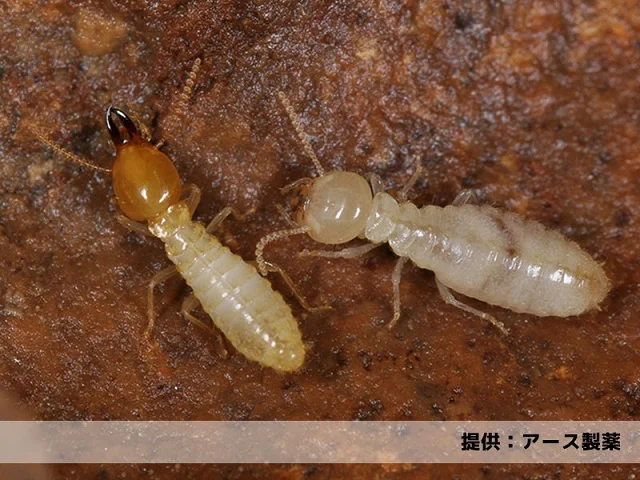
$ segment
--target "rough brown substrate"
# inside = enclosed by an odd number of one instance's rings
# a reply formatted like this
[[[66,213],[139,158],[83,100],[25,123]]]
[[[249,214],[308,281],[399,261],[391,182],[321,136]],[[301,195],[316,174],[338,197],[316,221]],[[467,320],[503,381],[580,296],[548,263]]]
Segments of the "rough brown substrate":
[[[11,1],[0,6],[0,387],[20,399],[40,419],[347,419],[378,420],[492,419],[555,420],[636,419],[640,411],[639,223],[640,205],[640,6],[625,0],[567,1],[312,1],[298,2],[238,1]],[[115,220],[110,178],[59,160],[26,130],[36,124],[61,146],[108,167],[113,153],[102,123],[104,110],[110,103],[137,111],[162,139],[185,181],[197,183],[205,192],[196,218],[206,222],[224,205],[257,212],[244,222],[228,220],[219,235],[226,244],[249,260],[261,235],[286,226],[275,205],[282,200],[278,188],[313,171],[274,95],[279,89],[289,94],[325,167],[379,173],[393,192],[402,187],[419,157],[427,174],[411,194],[416,203],[448,204],[462,188],[474,188],[485,202],[516,211],[562,231],[604,264],[614,288],[600,311],[573,318],[537,318],[475,303],[511,328],[508,339],[480,320],[446,305],[438,295],[431,273],[407,267],[402,285],[403,319],[392,333],[382,327],[391,317],[392,253],[380,248],[359,261],[297,258],[291,253],[314,244],[297,237],[269,248],[268,256],[286,268],[312,303],[331,302],[333,311],[308,315],[288,296],[309,347],[307,364],[298,374],[281,376],[233,354],[224,359],[218,341],[183,321],[178,310],[186,290],[178,280],[166,284],[155,338],[158,348],[149,352],[143,338],[147,281],[167,261],[159,242],[125,232]],[[356,478],[633,478],[634,467],[476,466],[178,467],[183,479],[215,474],[227,478],[262,478],[267,470],[276,478],[334,478],[344,474]],[[177,467],[56,467],[58,476],[173,478]],[[191,104],[185,114],[175,114],[179,89],[195,57],[204,59]]]

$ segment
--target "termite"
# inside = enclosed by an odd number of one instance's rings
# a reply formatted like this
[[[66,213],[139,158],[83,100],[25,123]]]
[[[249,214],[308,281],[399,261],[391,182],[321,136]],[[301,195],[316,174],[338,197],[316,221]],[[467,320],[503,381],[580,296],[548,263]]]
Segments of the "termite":
[[[318,174],[317,178],[300,180],[283,190],[294,190],[297,207],[293,217],[298,227],[273,233],[262,238],[256,249],[257,265],[265,265],[263,250],[268,243],[291,235],[308,234],[313,240],[325,244],[342,244],[357,238],[365,239],[372,243],[336,251],[303,251],[302,255],[335,258],[355,258],[385,243],[400,257],[392,274],[394,300],[393,317],[387,327],[392,328],[400,317],[399,285],[403,266],[409,260],[419,267],[433,271],[439,293],[447,303],[485,319],[507,334],[506,327],[492,316],[457,300],[450,290],[516,312],[542,316],[568,317],[596,309],[609,292],[611,285],[601,265],[577,245],[556,231],[547,229],[539,222],[526,219],[514,213],[483,205],[471,204],[475,194],[468,190],[462,191],[450,206],[442,207],[430,205],[419,208],[406,200],[407,193],[415,183],[420,173],[419,165],[397,200],[383,191],[381,179],[373,174],[368,181],[362,176],[351,172],[335,171],[326,173],[316,156],[293,108],[284,94],[279,91],[278,95],[306,152],[311,159]]]
[[[269,282],[239,256],[234,254],[212,234],[228,215],[235,212],[231,207],[224,207],[206,227],[191,219],[200,200],[200,189],[194,185],[183,185],[177,170],[170,158],[152,144],[145,129],[142,134],[132,119],[120,109],[110,106],[106,112],[106,126],[116,150],[116,154],[112,170],[99,167],[63,150],[34,129],[39,138],[57,152],[76,162],[97,170],[111,172],[114,191],[119,208],[125,214],[117,219],[131,230],[156,237],[163,241],[168,258],[175,264],[155,274],[148,287],[148,322],[144,335],[148,341],[154,328],[153,288],[177,273],[181,274],[193,291],[184,301],[181,310],[182,315],[197,326],[208,329],[207,325],[190,313],[201,304],[216,326],[242,355],[263,365],[282,372],[296,371],[304,363],[305,350],[300,331],[290,308],[279,293],[273,290]],[[187,198],[181,199],[184,191]]]

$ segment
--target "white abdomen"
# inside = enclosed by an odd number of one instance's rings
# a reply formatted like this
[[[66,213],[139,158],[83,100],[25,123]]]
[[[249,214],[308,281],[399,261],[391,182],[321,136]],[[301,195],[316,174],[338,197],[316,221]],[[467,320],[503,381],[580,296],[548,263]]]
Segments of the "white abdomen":
[[[165,243],[168,256],[189,285],[215,324],[241,354],[266,366],[282,371],[292,371],[298,369],[304,361],[305,352],[300,331],[290,309],[280,294],[274,291],[268,281],[258,274],[255,268],[233,253],[213,236],[206,233],[202,225],[193,221],[181,222],[173,228],[166,230],[171,232],[160,237]]]
[[[441,282],[456,292],[518,312],[544,316],[563,316],[577,315],[597,307],[609,291],[610,283],[602,268],[574,242],[534,221],[526,220],[515,214],[490,207],[472,205],[439,207],[430,205],[419,209],[410,203],[400,205],[389,195],[381,193],[376,195],[366,231],[367,238],[376,243],[387,241],[396,254],[408,257],[419,267],[432,270]]]

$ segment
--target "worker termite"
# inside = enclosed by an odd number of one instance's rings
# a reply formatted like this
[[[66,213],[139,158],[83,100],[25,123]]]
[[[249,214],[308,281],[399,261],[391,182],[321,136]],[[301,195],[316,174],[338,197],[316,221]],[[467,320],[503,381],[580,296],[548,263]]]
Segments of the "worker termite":
[[[148,340],[154,327],[153,290],[157,285],[179,272],[194,291],[184,300],[181,312],[188,320],[200,327],[209,328],[191,313],[200,303],[218,328],[238,351],[246,357],[279,371],[286,372],[297,370],[304,363],[305,349],[298,326],[287,303],[255,269],[220,243],[212,233],[233,210],[227,206],[205,227],[191,219],[200,199],[200,189],[194,185],[184,186],[172,161],[153,144],[145,131],[141,133],[134,121],[120,109],[110,106],[106,113],[106,126],[116,149],[116,155],[112,170],[113,187],[118,205],[125,216],[120,216],[118,220],[130,229],[143,234],[151,234],[164,242],[167,256],[175,264],[157,273],[150,282],[148,292],[148,324],[144,334]],[[110,171],[85,161],[63,150],[36,131],[38,137],[57,152],[72,160],[101,171]],[[183,191],[187,194],[185,199],[181,199]]]
[[[258,265],[264,265],[263,250],[268,243],[291,235],[307,233],[313,240],[326,244],[340,244],[361,237],[372,243],[337,251],[303,251],[304,255],[334,258],[355,258],[386,242],[399,257],[392,276],[394,299],[394,315],[388,326],[393,328],[400,316],[399,286],[403,265],[410,258],[417,266],[434,272],[439,293],[447,303],[487,320],[507,334],[505,326],[490,315],[464,304],[453,296],[451,290],[516,312],[536,315],[564,317],[581,314],[597,307],[609,292],[611,285],[602,267],[575,243],[535,221],[525,219],[514,213],[469,203],[473,198],[471,191],[462,191],[450,206],[442,207],[429,205],[419,208],[406,200],[406,195],[417,179],[420,172],[419,166],[397,199],[382,191],[382,181],[373,174],[369,182],[357,173],[336,171],[325,174],[295,113],[287,98],[280,91],[279,96],[306,152],[313,162],[319,176],[314,179],[301,179],[285,189],[296,193],[297,208],[294,215],[298,228],[279,231],[263,237],[256,247]]]

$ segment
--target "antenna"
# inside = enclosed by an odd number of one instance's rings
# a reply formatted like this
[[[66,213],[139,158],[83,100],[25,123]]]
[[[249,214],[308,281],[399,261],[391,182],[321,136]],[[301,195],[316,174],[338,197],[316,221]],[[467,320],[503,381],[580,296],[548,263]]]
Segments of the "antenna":
[[[109,172],[111,171],[111,169],[100,167],[89,162],[76,155],[65,150],[46,137],[37,127],[30,125],[28,128],[39,140],[50,148],[56,153],[75,163],[98,171]]]
[[[324,170],[312,148],[308,135],[304,131],[301,123],[290,102],[284,93],[281,90],[277,95],[279,100],[283,105],[287,113],[299,139],[303,146],[306,153],[311,159],[316,169],[319,176],[323,176],[325,174]]]
[[[202,59],[198,57],[194,61],[191,69],[188,75],[182,90],[178,98],[178,102],[173,113],[176,117],[182,117],[188,108],[188,104],[192,95],[196,79],[202,63]]]

